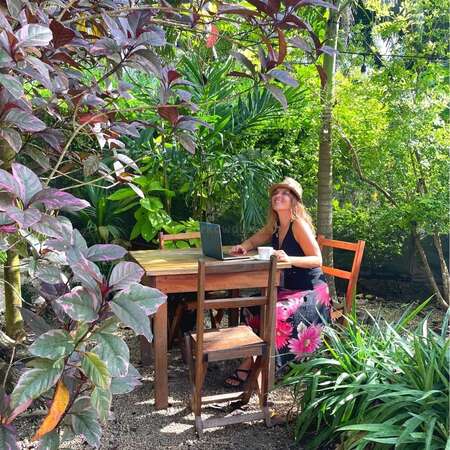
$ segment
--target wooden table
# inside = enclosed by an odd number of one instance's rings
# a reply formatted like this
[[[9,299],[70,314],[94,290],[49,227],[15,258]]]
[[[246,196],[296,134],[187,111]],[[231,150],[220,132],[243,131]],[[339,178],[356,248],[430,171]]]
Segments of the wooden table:
[[[144,284],[158,289],[166,294],[197,291],[197,282],[198,260],[201,255],[201,249],[166,249],[164,250],[150,250],[130,252],[130,257],[145,270]],[[168,325],[167,320],[167,303],[159,307],[154,319],[153,331],[154,335],[154,373],[155,405],[157,409],[168,408],[167,340]],[[227,290],[262,287],[267,281],[267,272],[257,270],[244,273],[233,273],[222,275],[209,275],[206,280],[206,290]],[[143,364],[150,364],[151,347],[146,338],[141,338],[141,355]],[[282,269],[291,267],[289,263],[279,262],[277,268]],[[216,264],[228,264],[232,261],[222,261],[206,258]]]

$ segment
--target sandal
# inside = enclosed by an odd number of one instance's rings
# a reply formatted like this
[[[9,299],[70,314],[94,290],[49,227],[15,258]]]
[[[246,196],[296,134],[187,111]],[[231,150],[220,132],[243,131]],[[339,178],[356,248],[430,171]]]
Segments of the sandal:
[[[228,388],[239,388],[243,386],[246,382],[251,371],[251,369],[241,369],[237,368],[224,382],[224,386]],[[242,372],[247,374],[246,378],[242,379],[237,373]],[[226,381],[229,380],[233,380],[239,382],[236,384],[232,384]]]

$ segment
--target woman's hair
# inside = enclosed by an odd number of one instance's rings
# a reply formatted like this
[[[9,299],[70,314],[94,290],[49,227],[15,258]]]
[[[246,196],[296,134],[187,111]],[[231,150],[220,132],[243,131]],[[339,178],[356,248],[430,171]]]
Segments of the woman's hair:
[[[291,194],[291,222],[301,218],[307,222],[311,228],[314,233],[315,229],[311,216],[307,211],[304,205],[301,201],[297,199],[295,195]],[[271,200],[270,198],[270,204],[269,204],[267,221],[266,226],[271,232],[271,233],[275,233],[279,225],[278,220],[278,214],[273,210]]]

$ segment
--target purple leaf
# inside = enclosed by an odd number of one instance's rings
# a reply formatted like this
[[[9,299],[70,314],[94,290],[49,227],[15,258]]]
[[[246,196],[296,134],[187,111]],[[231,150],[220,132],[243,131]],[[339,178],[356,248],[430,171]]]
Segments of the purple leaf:
[[[22,84],[19,80],[22,78],[11,76],[13,75],[8,75],[0,73],[0,83],[4,88],[8,90],[11,95],[16,98],[18,98],[22,97],[24,93],[22,85]]]
[[[110,244],[98,244],[90,247],[87,252],[86,256],[89,260],[94,261],[109,261],[119,259],[125,256],[127,252],[124,248],[118,245]]]
[[[32,229],[37,232],[49,237],[63,239],[67,237],[67,233],[68,231],[65,223],[64,223],[57,217],[51,216],[46,214],[42,214],[40,221],[31,226]]]
[[[11,425],[0,424],[0,448],[6,450],[18,450],[17,442],[16,442],[18,438],[16,432],[16,428]]]
[[[36,132],[44,130],[46,127],[45,123],[35,116],[30,112],[17,108],[13,108],[7,112],[3,120],[12,124],[16,126],[23,131]]]
[[[31,204],[43,204],[46,208],[51,209],[60,209],[68,211],[77,211],[85,208],[90,206],[88,201],[80,199],[67,192],[52,188],[46,188],[36,194],[31,200]]]
[[[0,129],[0,137],[4,139],[17,154],[20,150],[22,146],[22,140],[20,134],[15,130],[11,128],[2,128],[4,129]]]
[[[165,303],[167,299],[167,296],[157,289],[149,287],[136,283],[130,285],[127,289],[120,292],[114,297],[115,301],[121,300],[124,301],[131,301],[141,306],[147,315],[151,315],[155,313],[161,304]]]
[[[0,225],[0,232],[5,233],[15,233],[17,230],[17,226],[15,225],[11,225],[7,224],[9,225]]]
[[[330,46],[324,45],[318,50],[319,54],[321,53],[325,53],[331,56],[333,56],[337,54],[338,53],[337,50]]]
[[[25,205],[28,206],[29,202],[33,196],[42,190],[42,185],[39,179],[36,174],[25,166],[17,163],[12,163],[12,172],[14,177],[17,181],[20,187],[20,191],[21,193],[20,197]]]
[[[21,196],[21,189],[19,184],[13,176],[8,172],[2,169],[0,169],[0,189],[11,193],[20,198]]]
[[[178,133],[180,134],[176,134],[176,138],[181,145],[191,154],[195,154],[195,141],[188,134],[184,133]]]
[[[21,414],[29,408],[29,407],[33,401],[34,400],[30,399],[18,406],[13,410],[11,414],[8,418],[7,420],[7,424],[10,424],[17,416]]]
[[[45,333],[51,329],[50,325],[39,315],[27,308],[22,307],[21,312],[22,316],[26,324],[36,336],[38,336]]]
[[[27,24],[17,31],[15,34],[18,40],[19,41],[17,45],[23,47],[30,47],[47,46],[53,38],[52,31],[48,27],[36,24]]]
[[[282,106],[285,110],[288,107],[286,98],[282,90],[279,88],[275,86],[268,84],[267,83],[266,87],[272,95]]]
[[[250,70],[253,73],[255,73],[255,67],[253,63],[245,56],[241,53],[237,52],[231,52],[231,55]]]
[[[133,283],[139,283],[141,279],[145,272],[138,264],[131,262],[119,262],[113,269],[110,276],[109,281],[109,285],[115,290],[120,290],[125,289]]]
[[[293,87],[298,87],[298,83],[288,72],[281,70],[274,69],[269,72],[269,75],[273,76],[274,78],[283,83]]]
[[[98,267],[92,262],[88,260],[83,256],[81,255],[77,263],[72,264],[71,268],[76,280],[80,282],[84,286],[91,289],[96,290],[103,280],[103,277]]]
[[[41,217],[40,211],[34,208],[30,208],[25,210],[22,210],[16,207],[12,206],[5,211],[8,217],[9,217],[14,221],[19,224],[20,228],[27,228],[33,225],[39,221]]]

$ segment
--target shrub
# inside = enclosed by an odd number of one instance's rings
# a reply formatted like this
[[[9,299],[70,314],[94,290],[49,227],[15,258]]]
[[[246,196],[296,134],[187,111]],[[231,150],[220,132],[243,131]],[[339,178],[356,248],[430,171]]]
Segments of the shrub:
[[[425,318],[414,331],[407,331],[403,327],[429,302],[425,302],[413,311],[408,310],[397,323],[380,325],[375,320],[373,325],[361,325],[352,321],[347,328],[336,330],[328,329],[324,348],[313,358],[304,363],[292,365],[282,384],[292,386],[299,409],[295,427],[295,438],[304,443],[306,449],[316,449],[331,442],[340,441],[342,449],[350,450],[398,448],[405,449],[449,449],[450,441],[448,437],[449,421],[448,415],[449,401],[449,364],[448,313],[443,321],[440,334],[430,329]]]

